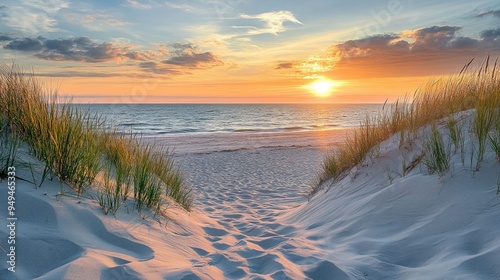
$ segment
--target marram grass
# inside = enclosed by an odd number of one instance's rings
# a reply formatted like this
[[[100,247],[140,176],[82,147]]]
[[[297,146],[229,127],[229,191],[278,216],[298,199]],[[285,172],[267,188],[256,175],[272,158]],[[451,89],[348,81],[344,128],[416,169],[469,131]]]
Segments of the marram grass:
[[[54,92],[46,91],[34,75],[24,73],[14,66],[13,67],[0,69],[0,118],[2,122],[2,131],[8,127],[10,135],[15,135],[30,146],[32,154],[46,164],[41,178],[56,177],[73,188],[80,196],[89,188],[97,188],[97,199],[105,213],[115,213],[122,203],[130,197],[134,198],[136,207],[139,211],[146,208],[159,212],[167,195],[188,211],[192,203],[191,191],[187,186],[180,171],[175,168],[172,156],[168,151],[161,150],[153,146],[143,145],[139,139],[133,135],[121,135],[107,129],[100,117],[77,109],[68,102],[59,100]],[[96,182],[96,177],[102,177],[104,182]]]
[[[17,151],[19,146],[21,142],[17,134],[9,132],[8,126],[0,115],[0,179],[4,179],[4,178],[8,177],[9,167],[17,167]]]
[[[438,173],[441,177],[447,172],[448,172],[451,166],[450,160],[451,158],[451,145],[446,145],[443,139],[443,136],[435,124],[433,123],[430,137],[427,138],[424,143],[424,154],[423,163],[427,168],[430,174]]]

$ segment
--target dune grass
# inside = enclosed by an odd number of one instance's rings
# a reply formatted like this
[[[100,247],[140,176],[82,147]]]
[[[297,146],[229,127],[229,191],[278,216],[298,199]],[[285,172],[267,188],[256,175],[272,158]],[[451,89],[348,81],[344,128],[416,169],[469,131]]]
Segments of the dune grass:
[[[500,101],[500,87],[499,68],[496,60],[492,68],[489,64],[489,56],[478,70],[469,70],[472,60],[458,74],[430,81],[422,87],[416,90],[412,96],[406,96],[389,106],[384,105],[384,110],[379,116],[367,118],[342,145],[326,155],[322,167],[311,187],[311,194],[317,192],[327,181],[334,182],[339,180],[346,176],[349,170],[363,162],[366,155],[372,152],[380,143],[396,133],[400,133],[400,146],[407,141],[410,145],[418,134],[418,130],[430,124],[435,124],[439,121],[455,113],[475,108],[476,113],[471,125],[476,147],[474,162],[478,168],[482,159],[488,142],[494,147],[498,144],[498,139],[491,135],[491,130],[498,125]],[[446,162],[447,155],[444,150],[438,152],[432,146],[438,144],[440,135],[434,135],[434,131],[427,150],[428,154],[424,155],[428,164],[434,161],[439,162],[436,172],[441,173],[448,169]],[[456,143],[456,147],[460,148],[460,143],[463,143],[462,130],[463,124],[449,119],[448,124],[451,140]],[[465,154],[462,147],[463,163],[465,160]]]
[[[451,165],[450,161],[451,157],[451,145],[446,145],[443,139],[443,135],[441,134],[437,126],[433,123],[430,137],[424,141],[424,155],[423,162],[431,175],[437,172],[440,176],[442,176],[449,171]]]
[[[478,149],[477,150],[477,155],[476,170],[479,169],[480,163],[482,162],[487,145],[487,141],[489,137],[491,131],[496,121],[499,116],[497,112],[499,97],[495,95],[489,95],[480,97],[475,107],[475,113],[472,125],[471,126],[474,134],[477,140]]]
[[[133,136],[127,136],[114,132],[110,133],[105,133],[101,135],[101,146],[103,144],[105,156],[107,161],[107,165],[104,171],[103,177],[103,181],[98,191],[97,198],[103,210],[106,214],[110,212],[114,215],[124,202],[128,199],[132,185],[132,176],[131,172],[133,165],[133,154],[130,150],[134,145]]]
[[[10,133],[7,124],[0,115],[0,179],[3,179],[7,177],[9,169],[9,167],[17,167],[16,157],[17,159],[17,151],[19,146],[21,142],[19,138],[16,133]]]
[[[142,144],[142,140],[134,135],[122,135],[105,129],[105,124],[100,117],[80,110],[67,101],[59,100],[55,92],[47,92],[33,74],[25,74],[16,67],[4,68],[0,71],[0,115],[2,122],[2,132],[4,127],[8,128],[10,135],[16,135],[30,146],[32,154],[46,164],[42,177],[57,178],[74,189],[79,196],[89,188],[100,186],[97,191],[97,198],[105,213],[114,213],[131,194],[132,189],[136,207],[139,211],[145,208],[158,212],[168,196],[186,209],[190,209],[192,201],[190,189],[186,185],[181,173],[174,166],[172,155],[166,151]],[[103,178],[101,182],[96,182],[97,177]]]

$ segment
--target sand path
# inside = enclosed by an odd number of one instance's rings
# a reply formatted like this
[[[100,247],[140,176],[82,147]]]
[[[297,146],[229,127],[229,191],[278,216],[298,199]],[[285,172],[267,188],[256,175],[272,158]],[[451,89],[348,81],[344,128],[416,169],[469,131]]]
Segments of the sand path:
[[[292,224],[288,224],[279,216],[287,210],[304,202],[310,183],[321,162],[324,151],[310,148],[279,148],[225,152],[218,152],[206,154],[193,154],[186,157],[183,165],[186,170],[191,170],[188,177],[198,192],[195,207],[200,209],[217,223],[204,225],[205,237],[212,245],[211,250],[193,248],[201,257],[192,261],[194,267],[214,266],[222,272],[225,279],[249,278],[297,279],[321,276],[346,276],[334,264],[321,260],[325,253],[311,242],[310,237],[306,236]],[[191,279],[187,274],[185,279]]]

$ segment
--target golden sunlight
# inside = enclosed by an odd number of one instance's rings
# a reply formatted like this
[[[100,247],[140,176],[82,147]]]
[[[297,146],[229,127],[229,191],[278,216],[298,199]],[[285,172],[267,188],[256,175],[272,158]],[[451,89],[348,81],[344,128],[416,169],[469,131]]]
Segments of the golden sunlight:
[[[313,82],[306,86],[304,87],[310,90],[315,94],[319,96],[327,96],[336,89],[334,88],[341,84],[340,83],[332,80],[326,79],[320,79],[322,80],[317,80]]]

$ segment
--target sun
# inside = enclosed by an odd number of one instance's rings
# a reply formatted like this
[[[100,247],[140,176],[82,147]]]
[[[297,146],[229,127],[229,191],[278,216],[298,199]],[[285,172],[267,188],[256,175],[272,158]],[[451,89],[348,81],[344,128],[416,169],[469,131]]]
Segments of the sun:
[[[317,80],[313,82],[306,86],[304,87],[310,90],[315,94],[319,96],[329,96],[330,93],[336,89],[334,88],[340,84],[341,83],[327,79],[320,79],[322,80]]]

